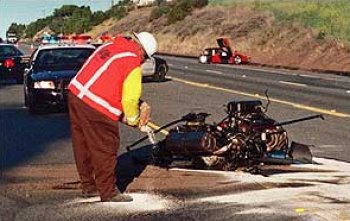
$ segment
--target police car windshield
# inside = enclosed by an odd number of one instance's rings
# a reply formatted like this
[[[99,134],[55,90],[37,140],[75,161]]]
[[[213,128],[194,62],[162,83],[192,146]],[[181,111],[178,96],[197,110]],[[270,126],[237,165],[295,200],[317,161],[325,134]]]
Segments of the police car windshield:
[[[94,49],[90,48],[56,48],[52,49],[47,49],[39,51],[36,59],[34,65],[34,71],[48,71],[71,70],[79,70],[88,57],[93,53]]]

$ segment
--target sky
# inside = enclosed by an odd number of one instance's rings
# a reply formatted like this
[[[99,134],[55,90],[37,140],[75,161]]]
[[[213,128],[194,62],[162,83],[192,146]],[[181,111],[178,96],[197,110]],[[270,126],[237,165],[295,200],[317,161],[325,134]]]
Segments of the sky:
[[[52,14],[55,8],[59,8],[63,5],[67,4],[81,6],[90,6],[91,11],[96,11],[100,10],[105,11],[111,7],[113,0],[0,0],[0,37],[5,39],[7,30],[11,23],[16,23],[27,24],[40,18],[48,16]],[[113,1],[117,3],[117,0]]]

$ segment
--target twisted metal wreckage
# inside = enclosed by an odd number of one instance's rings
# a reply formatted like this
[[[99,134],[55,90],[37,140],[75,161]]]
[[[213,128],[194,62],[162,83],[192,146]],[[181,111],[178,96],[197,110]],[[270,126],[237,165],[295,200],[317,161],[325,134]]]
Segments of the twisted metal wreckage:
[[[297,119],[282,122],[278,122],[270,117],[266,114],[270,101],[266,92],[267,102],[265,107],[260,100],[244,101],[232,101],[226,104],[226,117],[216,124],[210,124],[206,123],[206,118],[211,114],[205,113],[190,113],[185,115],[179,119],[165,125],[154,131],[149,128],[148,135],[128,146],[127,149],[129,151],[138,144],[148,138],[152,144],[152,158],[155,165],[168,167],[172,162],[178,160],[188,160],[192,163],[192,167],[200,169],[235,170],[243,167],[249,170],[260,164],[269,164],[288,165],[294,163],[312,163],[312,155],[309,146],[294,142],[289,143],[287,131],[283,127],[283,126],[303,121],[319,118],[324,120],[323,115],[314,115]],[[162,140],[156,143],[154,134],[168,127],[181,123],[185,122],[170,129],[168,135]]]

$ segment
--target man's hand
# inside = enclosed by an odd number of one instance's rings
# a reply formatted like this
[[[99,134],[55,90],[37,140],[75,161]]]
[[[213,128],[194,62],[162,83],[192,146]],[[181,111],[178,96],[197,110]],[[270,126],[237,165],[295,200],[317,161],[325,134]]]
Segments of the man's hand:
[[[144,101],[143,101],[140,106],[140,114],[139,127],[141,128],[143,126],[147,125],[147,124],[150,119],[151,111],[151,107]]]

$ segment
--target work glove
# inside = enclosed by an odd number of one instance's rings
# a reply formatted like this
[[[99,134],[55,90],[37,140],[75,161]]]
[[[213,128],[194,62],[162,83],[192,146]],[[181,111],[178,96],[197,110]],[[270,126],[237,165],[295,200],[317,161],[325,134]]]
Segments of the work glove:
[[[139,126],[138,124],[139,128],[140,128],[144,126],[146,126],[150,119],[151,112],[151,108],[145,101],[141,101],[143,102],[140,104]]]

